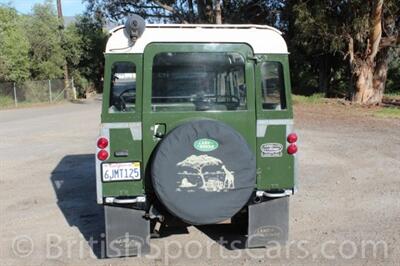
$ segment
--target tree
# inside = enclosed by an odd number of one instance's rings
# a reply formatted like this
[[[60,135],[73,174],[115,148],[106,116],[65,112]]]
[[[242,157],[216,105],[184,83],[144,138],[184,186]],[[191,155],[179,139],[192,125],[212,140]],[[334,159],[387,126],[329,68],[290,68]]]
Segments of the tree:
[[[95,14],[86,14],[77,18],[76,23],[70,24],[63,32],[63,39],[60,33],[60,22],[51,1],[47,1],[43,4],[35,5],[30,15],[19,15],[12,7],[0,6],[0,81],[23,81],[29,78],[38,79],[62,78],[64,70],[63,66],[66,61],[68,69],[78,88],[85,89],[89,87],[94,87],[100,91],[103,71],[104,52],[107,35],[103,28],[103,20]]]
[[[285,1],[268,0],[264,1],[254,0],[241,1],[231,0],[140,0],[133,1],[114,0],[85,0],[88,4],[88,9],[92,12],[100,12],[106,17],[117,22],[128,14],[133,13],[138,14],[150,21],[165,22],[192,23],[214,23],[218,24],[223,23],[254,23],[275,25],[279,18],[279,13],[282,9]]]
[[[313,1],[297,0],[267,0],[263,1],[255,0],[238,1],[230,0],[138,0],[134,1],[114,0],[87,0],[89,11],[96,12],[109,19],[118,21],[130,13],[136,13],[146,18],[150,22],[209,23],[251,23],[273,25],[282,31],[291,51],[291,58],[293,82],[295,91],[302,94],[317,92],[322,92],[329,96],[344,95],[349,94],[353,101],[364,104],[372,104],[380,102],[387,78],[389,59],[398,57],[398,53],[391,57],[394,51],[393,47],[398,43],[400,2],[393,0],[380,1],[376,0],[364,0],[342,1],[320,0]],[[376,12],[378,5],[382,3],[380,12]],[[380,28],[381,34],[376,30]]]
[[[63,32],[63,46],[65,57],[67,72],[64,65],[64,79],[66,75],[74,79],[74,87],[78,89],[77,91],[79,95],[83,93],[84,88],[83,87],[87,85],[82,82],[80,72],[78,68],[83,54],[83,42],[82,37],[79,33],[75,23],[71,23],[71,24],[67,26]],[[74,99],[77,95],[74,95]],[[74,89],[73,93],[76,91]],[[68,73],[68,75],[65,74]]]
[[[311,94],[315,92],[323,93],[328,96],[331,95],[341,94],[340,89],[331,86],[335,78],[343,76],[338,73],[340,69],[346,68],[342,50],[346,47],[343,39],[338,32],[341,20],[339,12],[336,8],[333,1],[300,1],[291,0],[286,3],[283,13],[283,19],[286,25],[285,30],[285,35],[291,54],[291,61],[292,69],[296,69],[296,71],[292,71],[294,88],[295,92],[303,94]],[[347,86],[343,89],[347,90]]]
[[[386,93],[386,91],[390,93],[393,92],[400,92],[400,56],[398,56],[400,53],[400,47],[395,50],[392,51],[389,56],[390,57],[389,62],[388,74],[388,78],[385,90]]]
[[[27,37],[30,44],[31,70],[32,76],[35,79],[51,79],[63,77],[63,67],[65,56],[62,46],[61,37],[59,33],[59,22],[51,1],[47,1],[43,4],[35,4],[33,8],[33,14],[30,16],[25,18],[25,23],[30,26],[26,28]]]
[[[64,46],[65,53],[65,57],[69,68],[72,69],[77,68],[81,60],[81,55],[82,57],[84,47],[83,46],[83,39],[82,41],[83,36],[79,33],[77,25],[74,23],[72,23],[65,29],[64,34],[64,39],[65,37],[63,48]]]
[[[353,99],[354,102],[364,104],[380,104],[382,100],[387,78],[389,53],[390,47],[400,43],[400,37],[398,28],[400,27],[400,3],[396,2],[386,1],[386,7],[391,9],[384,12],[384,0],[374,0],[369,4],[370,11],[365,19],[366,27],[358,31],[356,36],[348,34],[348,54],[352,72],[354,79],[355,91]],[[358,42],[356,45],[355,40]]]
[[[206,155],[198,155],[200,156],[194,155],[190,156],[184,160],[178,163],[177,166],[180,166],[189,167],[196,170],[199,177],[201,178],[202,182],[202,188],[205,188],[206,184],[205,177],[203,172],[203,168],[207,166],[217,165],[222,164],[222,161],[214,157]]]
[[[80,78],[84,78],[87,82],[91,83],[96,90],[100,92],[102,91],[102,78],[104,70],[104,52],[107,40],[107,33],[103,29],[103,23],[102,18],[95,13],[87,13],[82,16],[78,17],[75,26],[76,34],[80,36],[80,43],[81,53],[79,62],[77,66],[79,72]]]
[[[24,26],[21,19],[18,15],[15,9],[5,6],[0,8],[0,80],[19,82],[25,80],[30,76],[29,69],[29,59],[28,55],[29,49],[29,43],[25,35]]]
[[[105,16],[113,20],[118,21],[130,13],[135,13],[140,15],[150,21],[169,21],[183,23],[210,23],[214,21],[214,10],[213,0],[200,0],[196,1],[192,0],[143,0],[129,1],[119,0],[115,1],[107,0],[100,1],[96,0],[85,0],[88,4],[88,9],[94,12],[103,11]]]
[[[315,67],[318,71],[320,77],[319,81],[325,81],[326,85],[334,74],[348,69],[352,78],[352,98],[354,102],[364,104],[379,104],[382,98],[388,66],[388,56],[391,49],[398,41],[400,22],[400,2],[393,0],[382,1],[377,0],[364,1],[360,0],[348,1],[338,1],[320,0],[318,1],[294,1],[293,8],[294,19],[293,23],[297,34],[292,36],[292,40],[302,51],[316,59]],[[349,60],[349,66],[344,65],[339,57]],[[325,85],[320,83],[320,87],[327,87]]]

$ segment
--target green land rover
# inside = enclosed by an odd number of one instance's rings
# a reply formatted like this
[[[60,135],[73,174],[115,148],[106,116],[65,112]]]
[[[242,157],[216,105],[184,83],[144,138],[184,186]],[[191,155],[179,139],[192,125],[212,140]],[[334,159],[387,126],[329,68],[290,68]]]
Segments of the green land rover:
[[[105,53],[104,86],[100,135],[97,140],[96,169],[97,203],[104,205],[108,257],[139,255],[150,252],[150,238],[160,236],[158,228],[176,225],[201,225],[231,222],[243,228],[246,247],[261,247],[272,241],[286,242],[288,235],[288,199],[296,190],[296,168],[297,136],[293,131],[293,118],[287,46],[279,31],[269,26],[251,25],[192,25],[188,24],[146,25],[140,17],[133,15],[124,24],[111,30]]]

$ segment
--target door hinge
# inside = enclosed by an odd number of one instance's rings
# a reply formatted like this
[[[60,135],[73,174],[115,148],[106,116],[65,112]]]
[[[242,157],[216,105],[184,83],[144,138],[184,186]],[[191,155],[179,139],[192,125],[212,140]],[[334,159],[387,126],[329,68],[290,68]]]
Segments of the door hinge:
[[[248,56],[247,59],[248,60],[254,61],[256,64],[260,63],[262,61],[262,57],[258,56]]]

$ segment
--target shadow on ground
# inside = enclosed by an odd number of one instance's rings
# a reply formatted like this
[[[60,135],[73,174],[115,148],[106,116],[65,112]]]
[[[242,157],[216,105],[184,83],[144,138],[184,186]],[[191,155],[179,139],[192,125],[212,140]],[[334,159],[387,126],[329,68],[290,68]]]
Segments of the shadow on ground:
[[[235,224],[214,224],[212,225],[196,226],[197,228],[211,239],[215,241],[222,246],[229,250],[246,249],[246,242],[247,238],[245,234],[246,234],[246,227]]]
[[[66,156],[61,160],[53,171],[50,178],[57,197],[57,203],[65,218],[69,225],[77,227],[92,249],[94,254],[99,258],[104,257],[104,251],[102,252],[100,243],[104,242],[104,215],[103,206],[96,204],[96,190],[95,163],[94,154],[83,154],[81,155],[70,155]]]

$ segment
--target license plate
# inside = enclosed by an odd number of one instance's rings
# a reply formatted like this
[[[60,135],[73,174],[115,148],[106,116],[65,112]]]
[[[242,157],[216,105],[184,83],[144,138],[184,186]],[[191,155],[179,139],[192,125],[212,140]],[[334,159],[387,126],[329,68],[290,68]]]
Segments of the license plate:
[[[140,168],[140,163],[138,162],[133,162],[131,163],[108,163],[102,164],[102,174],[103,180],[104,182],[117,181],[135,180],[139,180],[141,179]]]

